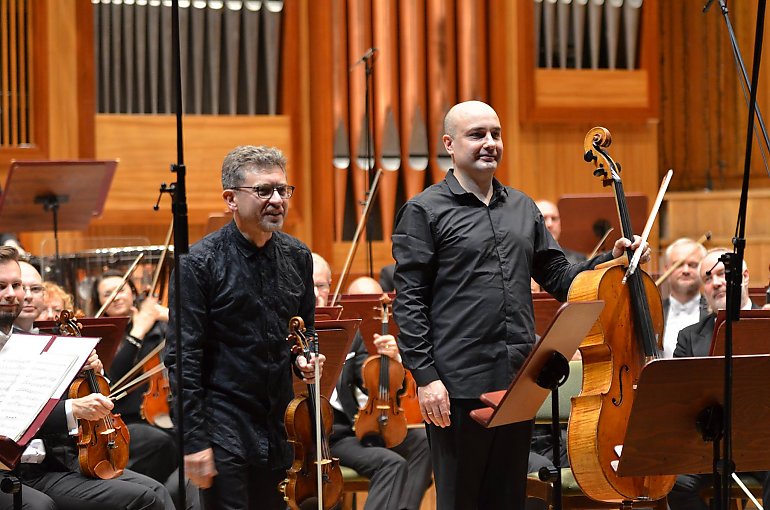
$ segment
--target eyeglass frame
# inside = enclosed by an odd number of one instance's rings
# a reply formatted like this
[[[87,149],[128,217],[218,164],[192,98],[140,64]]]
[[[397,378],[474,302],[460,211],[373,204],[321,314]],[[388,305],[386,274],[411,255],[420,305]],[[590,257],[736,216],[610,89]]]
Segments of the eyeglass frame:
[[[268,200],[272,197],[274,193],[278,192],[280,199],[288,199],[292,197],[297,186],[282,184],[275,185],[263,184],[262,185],[242,186],[234,186],[229,189],[236,190],[248,190],[255,194],[259,199]],[[270,187],[271,189],[269,195],[263,197],[260,193],[260,188],[264,188]],[[285,197],[279,190],[279,188],[285,188]]]
[[[38,284],[35,284],[31,285],[21,285],[25,295],[28,291],[29,292],[34,295],[37,294],[41,294],[45,292],[45,287],[42,285]]]

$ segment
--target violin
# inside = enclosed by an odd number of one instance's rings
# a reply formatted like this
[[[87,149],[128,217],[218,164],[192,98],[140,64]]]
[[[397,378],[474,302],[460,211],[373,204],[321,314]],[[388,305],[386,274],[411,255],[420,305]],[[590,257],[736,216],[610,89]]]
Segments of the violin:
[[[362,375],[363,383],[368,395],[368,400],[364,407],[360,409],[355,418],[354,429],[357,438],[363,443],[391,448],[398,445],[405,439],[407,432],[407,421],[406,416],[398,401],[398,392],[402,389],[405,376],[405,369],[401,363],[385,355],[376,354],[368,357],[362,367]],[[389,322],[389,308],[391,301],[387,295],[383,295],[381,299],[382,309],[382,335],[389,334],[388,326]]]
[[[338,458],[332,458],[327,438],[331,432],[333,421],[333,412],[330,404],[326,398],[321,396],[319,384],[308,384],[308,392],[292,399],[285,412],[285,426],[289,442],[294,448],[294,460],[287,473],[287,478],[279,484],[278,488],[284,495],[284,499],[292,510],[298,510],[315,497],[318,510],[330,510],[336,506],[342,498],[343,488],[343,480]],[[307,360],[311,360],[311,354],[317,354],[317,343],[306,338],[303,318],[293,317],[289,323],[289,334],[287,339],[292,345],[292,353],[304,355]],[[318,382],[318,367],[316,363],[316,382]]]
[[[659,356],[658,341],[664,329],[662,301],[654,281],[643,270],[635,270],[623,284],[627,261],[623,258],[596,269],[579,273],[568,292],[568,301],[605,300],[605,307],[596,323],[580,346],[583,364],[583,386],[580,395],[573,399],[568,434],[568,450],[572,471],[581,489],[592,499],[608,502],[653,501],[666,497],[676,480],[675,475],[619,477],[612,465],[619,458],[615,448],[623,442],[640,373],[646,362]],[[620,176],[620,166],[613,161],[605,150],[611,143],[611,135],[605,128],[597,127],[589,131],[584,142],[585,160],[595,165],[594,175],[613,188],[623,236],[633,240],[631,222]],[[628,249],[628,261],[634,253]]]
[[[93,478],[110,479],[118,477],[123,473],[128,461],[130,436],[127,427],[118,414],[111,414],[99,420],[89,421],[81,418],[78,422],[78,438],[79,462],[82,473]],[[105,378],[92,369],[84,370],[84,376],[74,380],[69,389],[68,398],[80,398],[96,392],[109,395],[109,386]],[[60,315],[59,333],[66,336],[81,336],[81,328],[70,310],[63,310]]]
[[[140,415],[149,423],[158,427],[166,429],[174,428],[170,416],[169,408],[170,394],[170,389],[167,372],[161,360],[160,351],[155,353],[145,362],[143,366],[146,375],[158,367],[160,367],[159,371],[156,370],[148,379],[148,386],[143,395],[143,399],[140,409]]]

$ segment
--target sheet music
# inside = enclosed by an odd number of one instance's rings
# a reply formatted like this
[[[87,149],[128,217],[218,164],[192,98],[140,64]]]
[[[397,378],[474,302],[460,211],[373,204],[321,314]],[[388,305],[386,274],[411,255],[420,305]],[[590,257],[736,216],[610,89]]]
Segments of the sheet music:
[[[0,353],[0,434],[18,442],[50,399],[57,399],[67,390],[71,382],[83,366],[100,339],[94,338],[70,337],[54,337],[46,335],[29,335],[13,334]],[[41,351],[51,344],[46,352]]]
[[[59,396],[55,392],[79,358],[75,355],[59,354],[44,352],[31,361],[26,358],[14,356],[6,356],[0,365],[0,370],[12,372],[15,380],[0,393],[0,434],[18,441],[40,412],[50,398]]]

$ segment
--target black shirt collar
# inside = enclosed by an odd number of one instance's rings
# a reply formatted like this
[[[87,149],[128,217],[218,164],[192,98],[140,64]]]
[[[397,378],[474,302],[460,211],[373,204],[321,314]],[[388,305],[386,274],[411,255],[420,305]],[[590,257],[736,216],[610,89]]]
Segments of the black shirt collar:
[[[235,240],[235,245],[238,251],[246,258],[250,258],[259,255],[272,246],[273,240],[276,237],[275,234],[266,242],[264,246],[258,247],[245,237],[241,231],[238,228],[234,220],[228,224],[226,228],[230,230],[230,234]]]
[[[454,169],[450,168],[447,172],[445,179],[450,191],[456,196],[470,195],[475,197],[475,195],[464,188],[462,186],[454,175]],[[494,177],[492,182],[493,188],[493,195],[490,203],[495,201],[496,199],[500,199],[508,195],[507,189]]]

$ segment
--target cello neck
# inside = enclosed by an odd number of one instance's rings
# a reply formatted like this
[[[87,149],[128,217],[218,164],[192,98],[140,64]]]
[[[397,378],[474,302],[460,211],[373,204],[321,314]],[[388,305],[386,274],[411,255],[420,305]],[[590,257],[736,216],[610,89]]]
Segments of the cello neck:
[[[649,310],[649,306],[642,278],[643,271],[636,271],[627,278],[627,283],[629,287],[636,334],[641,353],[647,358],[657,358],[659,354],[657,340]],[[621,179],[613,168],[612,182],[618,210],[620,223],[623,236],[633,241],[634,235],[627,203]],[[627,253],[629,262],[633,255],[633,251],[627,247]]]

